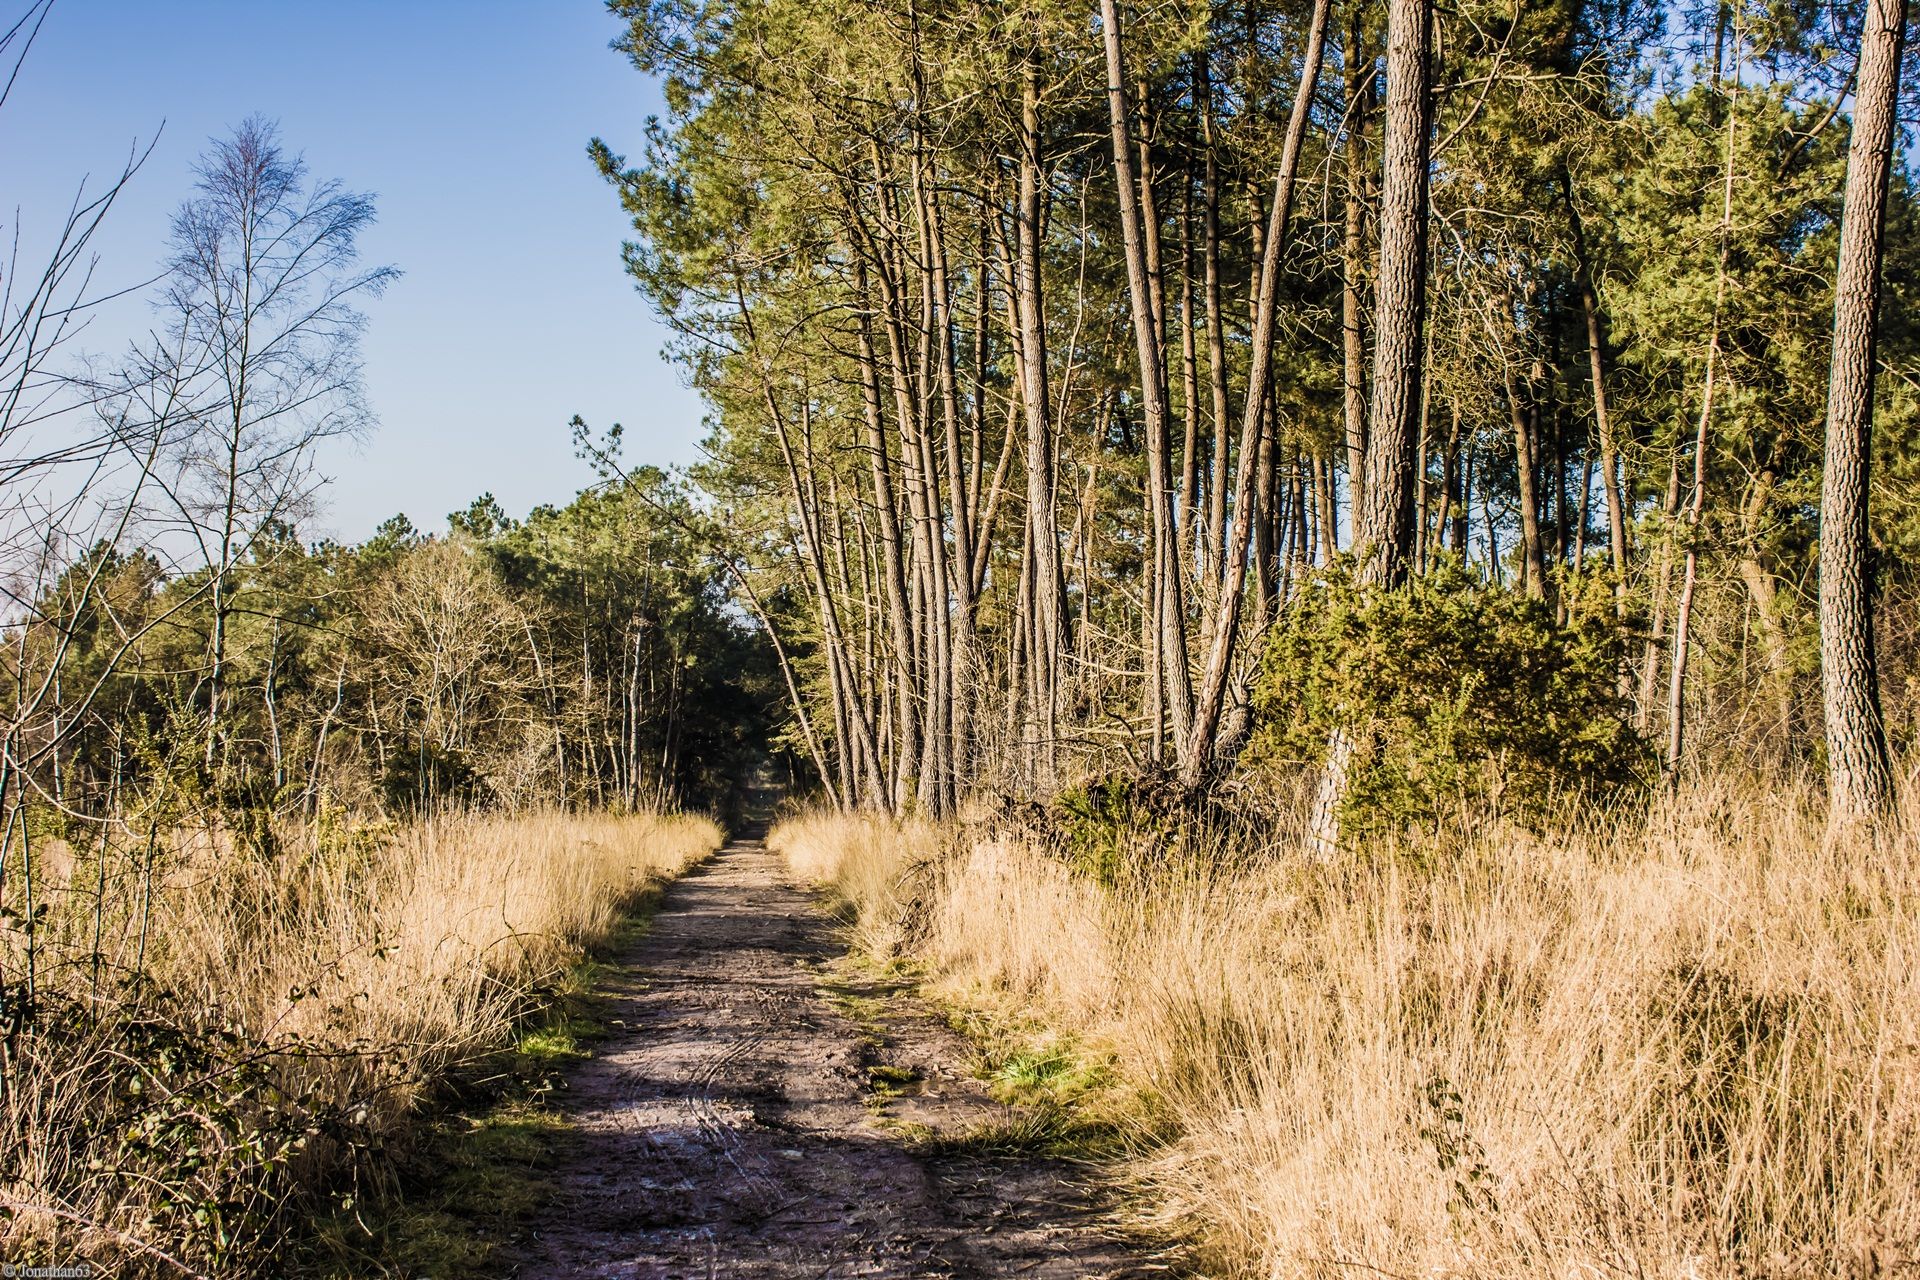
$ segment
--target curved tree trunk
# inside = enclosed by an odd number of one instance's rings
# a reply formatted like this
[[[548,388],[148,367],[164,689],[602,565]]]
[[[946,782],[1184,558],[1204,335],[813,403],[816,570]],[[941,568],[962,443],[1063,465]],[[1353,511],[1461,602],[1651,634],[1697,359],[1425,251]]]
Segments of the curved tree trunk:
[[[1236,477],[1233,544],[1226,558],[1224,579],[1210,639],[1207,663],[1189,731],[1182,746],[1179,772],[1183,786],[1197,788],[1209,773],[1231,668],[1255,513],[1253,506],[1262,411],[1267,399],[1267,379],[1271,364],[1279,266],[1305,132],[1320,71],[1330,0],[1316,0],[1307,36],[1307,46],[1278,171],[1256,295],[1254,331]]]
[[[1115,0],[1102,0],[1101,7],[1114,166],[1145,420],[1154,585],[1149,594],[1152,662],[1147,676],[1154,688],[1149,705],[1165,708],[1176,739],[1186,736],[1192,712],[1192,693],[1188,664],[1183,593],[1171,476],[1170,444],[1162,318],[1155,303],[1150,233],[1133,165],[1119,15]]]

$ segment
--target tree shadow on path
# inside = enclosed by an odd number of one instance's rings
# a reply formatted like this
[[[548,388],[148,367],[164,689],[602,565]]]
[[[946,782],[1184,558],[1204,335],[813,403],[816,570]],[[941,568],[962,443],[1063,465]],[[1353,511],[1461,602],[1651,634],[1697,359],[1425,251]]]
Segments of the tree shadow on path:
[[[969,1075],[967,1046],[914,997],[894,987],[868,987],[864,1000],[884,1003],[888,1027],[911,1024],[910,1066],[887,1066],[872,1024],[825,990],[843,950],[812,896],[792,884],[778,858],[766,850],[763,822],[669,889],[650,927],[613,966],[600,1013],[612,1032],[571,1079],[563,1107],[572,1125],[553,1190],[515,1274],[527,1278],[1035,1277],[1050,1280],[1159,1276],[1172,1272],[1111,1232],[1083,1168],[1009,1144],[969,1141],[968,1135],[1006,1130],[1011,1116]]]

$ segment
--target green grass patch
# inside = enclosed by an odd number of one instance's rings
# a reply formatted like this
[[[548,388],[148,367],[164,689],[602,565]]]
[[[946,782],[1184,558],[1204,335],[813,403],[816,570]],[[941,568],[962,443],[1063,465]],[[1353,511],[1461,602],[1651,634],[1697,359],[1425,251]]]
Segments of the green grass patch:
[[[978,1052],[974,1070],[995,1099],[1013,1110],[1009,1117],[929,1145],[942,1153],[992,1155],[1023,1154],[1072,1159],[1107,1159],[1119,1154],[1125,1143],[1149,1130],[1150,1101],[1123,1085],[1109,1057],[1033,1019],[1015,1017],[984,1001],[942,1001],[950,1026],[968,1039]]]
[[[1070,1044],[1056,1043],[1016,1051],[988,1066],[985,1076],[997,1098],[1012,1105],[1042,1102],[1068,1105],[1112,1087],[1113,1077],[1109,1063],[1078,1052]]]
[[[817,993],[832,1007],[852,1022],[865,1034],[878,1036],[884,1029],[884,1014],[888,1006],[887,997],[859,994],[844,987],[821,987]]]
[[[293,1274],[336,1280],[373,1274],[418,1279],[506,1276],[505,1253],[544,1202],[570,1126],[549,1101],[562,1069],[587,1055],[581,1043],[597,1029],[579,1012],[556,1005],[549,1015],[532,1021],[514,1046],[464,1071],[450,1083],[442,1108],[422,1122],[412,1149],[397,1155],[390,1179],[359,1197],[338,1196],[333,1211],[315,1224],[314,1239]]]
[[[989,993],[942,993],[928,986],[924,969],[909,956],[878,960],[854,950],[829,968],[834,980],[818,988],[818,994],[859,1029],[869,1051],[867,1107],[907,1144],[934,1157],[971,1158],[1037,1157],[1082,1160],[1106,1159],[1118,1154],[1130,1136],[1140,1133],[1147,1103],[1120,1083],[1111,1059],[1034,1019],[1011,1016]],[[941,1133],[921,1123],[896,1119],[885,1111],[887,1102],[919,1091],[923,1082],[916,1071],[882,1062],[889,1039],[888,1019],[895,997],[910,994],[931,1004],[975,1048],[974,1074],[985,1083],[991,1096],[1009,1109],[1007,1115],[957,1133]]]
[[[955,1159],[1038,1158],[1085,1160],[1111,1155],[1117,1150],[1120,1132],[1110,1126],[1096,1125],[1065,1107],[1036,1105],[1014,1109],[1006,1117],[976,1125],[956,1134],[940,1135],[917,1125],[923,1132],[906,1135],[921,1152],[931,1157]]]
[[[447,1116],[434,1122],[397,1187],[375,1197],[364,1212],[345,1205],[321,1225],[314,1275],[340,1279],[371,1274],[433,1280],[443,1277],[486,1277],[507,1275],[505,1253],[544,1202],[568,1127],[562,1116],[535,1098],[503,1098],[484,1113]]]
[[[867,1073],[870,1092],[873,1097],[883,1100],[893,1098],[907,1096],[918,1091],[923,1082],[921,1074],[916,1069],[886,1064],[868,1066]]]

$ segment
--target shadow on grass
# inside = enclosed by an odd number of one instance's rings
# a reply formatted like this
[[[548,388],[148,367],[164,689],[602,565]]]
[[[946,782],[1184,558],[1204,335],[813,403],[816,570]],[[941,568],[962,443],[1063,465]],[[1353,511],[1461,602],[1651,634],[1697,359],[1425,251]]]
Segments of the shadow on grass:
[[[456,1277],[490,1280],[508,1275],[506,1260],[523,1239],[551,1194],[553,1172],[565,1164],[573,1126],[550,1100],[570,1072],[612,1028],[596,988],[612,966],[604,959],[634,946],[647,931],[664,886],[653,886],[636,896],[611,939],[552,983],[523,1021],[514,1044],[453,1072],[428,1102],[408,1148],[392,1152],[389,1173],[379,1183],[338,1194],[331,1212],[315,1220],[286,1273],[301,1280],[358,1280],[370,1276],[401,1276],[423,1280]]]

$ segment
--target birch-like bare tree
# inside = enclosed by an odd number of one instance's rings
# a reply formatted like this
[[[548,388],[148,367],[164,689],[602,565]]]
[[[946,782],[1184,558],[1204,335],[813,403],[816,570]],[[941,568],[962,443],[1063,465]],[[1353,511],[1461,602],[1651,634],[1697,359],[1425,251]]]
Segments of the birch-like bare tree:
[[[212,145],[198,164],[195,193],[175,215],[159,325],[135,351],[125,383],[150,411],[143,427],[162,443],[156,486],[164,496],[158,522],[189,541],[207,577],[213,607],[201,693],[206,725],[205,760],[211,768],[217,757],[235,566],[251,554],[263,530],[290,524],[304,513],[320,482],[314,467],[315,450],[324,440],[361,432],[372,420],[362,394],[360,299],[379,294],[398,273],[391,267],[363,268],[358,261],[358,237],[374,219],[374,200],[332,181],[311,182],[304,161],[282,148],[275,125],[255,116]]]

